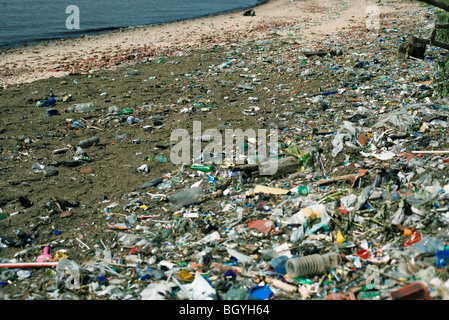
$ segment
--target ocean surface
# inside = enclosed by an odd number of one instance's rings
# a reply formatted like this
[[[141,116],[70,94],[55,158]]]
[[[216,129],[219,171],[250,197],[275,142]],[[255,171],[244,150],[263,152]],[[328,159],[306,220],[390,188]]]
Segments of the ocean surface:
[[[13,0],[0,0],[0,50],[34,44],[39,42],[109,31],[124,27],[154,24],[201,17],[239,9],[246,9],[267,1],[261,0],[130,0]]]

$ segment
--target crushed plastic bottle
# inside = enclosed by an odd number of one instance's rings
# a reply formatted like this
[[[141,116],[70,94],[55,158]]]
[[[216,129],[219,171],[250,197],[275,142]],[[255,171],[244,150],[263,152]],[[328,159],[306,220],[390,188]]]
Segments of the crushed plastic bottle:
[[[186,189],[179,192],[175,194],[169,195],[168,198],[171,206],[176,209],[194,204],[201,200],[204,194],[203,189],[200,187],[194,187],[192,188]]]
[[[96,110],[95,104],[92,102],[88,102],[86,103],[82,103],[74,104],[66,108],[66,112],[72,113],[82,113],[91,112]]]

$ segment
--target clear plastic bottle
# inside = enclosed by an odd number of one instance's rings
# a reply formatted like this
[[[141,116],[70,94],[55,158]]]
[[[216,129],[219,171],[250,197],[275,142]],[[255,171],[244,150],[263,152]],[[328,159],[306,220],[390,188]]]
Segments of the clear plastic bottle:
[[[243,284],[239,283],[234,283],[229,289],[222,297],[223,300],[249,300],[249,290]]]
[[[429,253],[434,254],[440,250],[444,250],[445,246],[445,241],[436,237],[432,237],[430,236],[428,237],[424,237],[419,241],[411,245],[409,253],[413,256],[423,253]]]
[[[65,110],[68,112],[81,113],[94,111],[96,110],[95,105],[93,102],[88,102],[86,103],[82,103],[74,104],[70,106]]]
[[[187,206],[193,204],[197,202],[202,198],[203,194],[203,189],[200,187],[191,187],[193,188],[186,189],[179,192],[175,194],[171,195],[168,196],[168,200],[169,200],[172,207],[175,208],[179,208]]]

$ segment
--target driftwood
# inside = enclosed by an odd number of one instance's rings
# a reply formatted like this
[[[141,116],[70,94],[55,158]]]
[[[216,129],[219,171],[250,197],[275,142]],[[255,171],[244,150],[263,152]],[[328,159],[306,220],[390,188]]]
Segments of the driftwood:
[[[363,171],[363,172],[358,173],[354,174],[349,174],[341,176],[334,177],[326,179],[321,179],[321,180],[314,182],[319,186],[335,182],[344,181],[348,181],[351,183],[351,187],[353,188],[360,177],[364,176],[367,173]]]
[[[288,157],[276,160],[276,165],[271,161],[264,162],[259,164],[259,170],[254,172],[253,171],[253,176],[268,175],[272,178],[283,176],[290,173],[296,172],[300,170],[300,166],[299,162],[297,158],[293,156],[288,156]]]

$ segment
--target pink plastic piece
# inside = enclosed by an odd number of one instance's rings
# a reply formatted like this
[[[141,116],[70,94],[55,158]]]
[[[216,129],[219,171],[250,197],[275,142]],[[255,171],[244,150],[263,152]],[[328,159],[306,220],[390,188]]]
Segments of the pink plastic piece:
[[[47,245],[43,250],[43,254],[37,257],[36,260],[38,262],[49,262],[53,261],[53,257],[49,254],[49,248]]]

